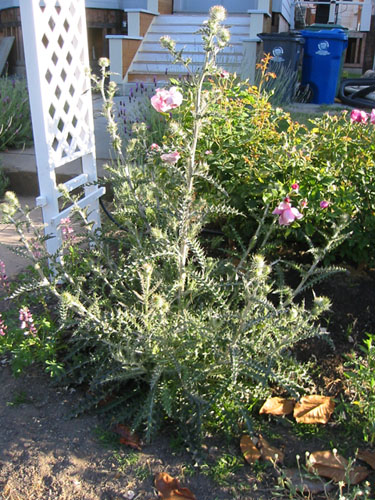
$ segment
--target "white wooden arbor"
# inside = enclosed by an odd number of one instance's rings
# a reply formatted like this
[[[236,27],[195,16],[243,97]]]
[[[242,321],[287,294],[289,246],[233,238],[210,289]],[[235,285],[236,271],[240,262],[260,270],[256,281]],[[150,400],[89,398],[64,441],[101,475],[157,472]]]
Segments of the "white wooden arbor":
[[[85,5],[84,0],[20,0],[20,7],[26,66],[32,119],[39,189],[40,195],[37,199],[37,205],[42,207],[45,235],[52,236],[46,242],[48,254],[52,255],[58,252],[62,242],[59,224],[62,218],[68,217],[72,207],[59,210],[59,199],[61,195],[56,182],[56,174],[59,168],[77,159],[81,160],[81,173],[64,184],[69,192],[88,183],[94,183],[97,179],[93,114],[90,78],[88,72],[89,66]],[[81,208],[87,207],[89,221],[93,223],[93,229],[100,227],[99,198],[106,190],[95,185],[84,186],[84,196],[77,202]]]

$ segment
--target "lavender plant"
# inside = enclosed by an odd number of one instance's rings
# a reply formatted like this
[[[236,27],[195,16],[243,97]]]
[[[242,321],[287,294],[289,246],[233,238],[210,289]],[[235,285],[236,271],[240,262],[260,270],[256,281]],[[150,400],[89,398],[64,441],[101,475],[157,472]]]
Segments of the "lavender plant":
[[[32,131],[30,109],[27,88],[24,80],[5,77],[0,79],[0,151],[6,148],[20,148],[28,146],[32,143]]]

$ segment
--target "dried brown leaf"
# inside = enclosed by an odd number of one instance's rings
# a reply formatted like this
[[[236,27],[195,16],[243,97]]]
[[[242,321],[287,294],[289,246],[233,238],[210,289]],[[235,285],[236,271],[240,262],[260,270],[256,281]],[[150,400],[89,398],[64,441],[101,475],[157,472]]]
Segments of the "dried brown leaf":
[[[375,470],[375,452],[373,452],[366,450],[361,450],[361,448],[358,452],[357,457],[361,460],[365,461],[367,464],[371,466],[371,468]]]
[[[196,500],[195,495],[187,488],[181,487],[178,479],[174,478],[167,473],[161,472],[155,478],[154,484],[159,494],[159,497],[163,500]]]
[[[240,444],[241,450],[243,454],[246,461],[251,464],[255,463],[255,462],[261,458],[261,453],[253,442],[250,436],[244,434],[241,438]]]
[[[268,440],[264,439],[262,435],[259,435],[259,441],[258,445],[260,449],[261,454],[261,458],[268,461],[275,462],[283,463],[284,459],[284,453],[280,450],[275,447],[271,446],[267,441]]]
[[[346,482],[346,472],[349,464],[347,459],[338,454],[331,451],[319,451],[310,454],[307,464],[308,470],[312,471],[324,477],[327,477],[337,482],[342,481]],[[350,484],[357,484],[367,477],[369,473],[367,467],[357,466],[355,467],[351,467],[349,474]]]
[[[114,432],[120,436],[119,442],[122,444],[129,446],[138,450],[141,450],[141,442],[138,436],[130,430],[130,428],[122,424],[117,424],[113,429]]]
[[[333,400],[330,397],[317,395],[312,395],[308,396],[304,396],[295,404],[293,415],[298,423],[306,423],[311,424],[316,423],[320,423],[324,424],[328,422],[334,410],[335,405]]]
[[[295,399],[289,399],[278,397],[273,397],[268,399],[267,399],[261,408],[258,414],[268,414],[280,416],[284,416],[289,414],[293,411],[295,404]]]

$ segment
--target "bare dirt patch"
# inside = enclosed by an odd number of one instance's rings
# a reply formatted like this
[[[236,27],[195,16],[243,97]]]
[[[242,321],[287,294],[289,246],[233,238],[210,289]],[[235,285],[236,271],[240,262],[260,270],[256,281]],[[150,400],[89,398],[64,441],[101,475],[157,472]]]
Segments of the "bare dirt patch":
[[[183,486],[188,486],[200,500],[260,498],[258,494],[234,496],[230,487],[220,487],[203,474],[195,474],[191,456],[180,449],[177,453],[170,445],[170,436],[164,434],[151,444],[144,446],[140,452],[124,446],[104,446],[101,440],[105,431],[99,416],[87,415],[77,418],[69,418],[81,397],[80,392],[53,385],[49,377],[42,372],[40,367],[33,367],[18,378],[13,376],[7,360],[3,357],[0,361],[1,390],[0,395],[0,499],[5,500],[118,500],[126,499],[147,500],[158,498],[152,482],[156,474],[163,471],[179,478]],[[251,487],[252,480],[243,475],[244,486]]]

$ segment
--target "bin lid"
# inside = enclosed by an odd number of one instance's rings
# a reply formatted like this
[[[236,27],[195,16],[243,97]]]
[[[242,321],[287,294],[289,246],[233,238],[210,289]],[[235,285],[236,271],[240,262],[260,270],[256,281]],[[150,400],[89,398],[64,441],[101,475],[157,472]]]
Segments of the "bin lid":
[[[303,30],[299,33],[305,38],[318,38],[342,40],[347,40],[348,38],[347,34],[344,30],[335,28],[333,29],[326,29],[317,31],[307,30]]]
[[[270,33],[258,33],[257,36],[263,40],[272,41],[291,41],[295,42],[304,43],[304,41],[303,37],[299,31],[288,31],[290,32]]]
[[[312,25],[308,26],[305,27],[304,30],[312,31],[329,30],[336,29],[340,29],[345,31],[349,31],[349,28],[347,28],[341,25],[332,23],[325,24],[323,23],[313,23]]]

